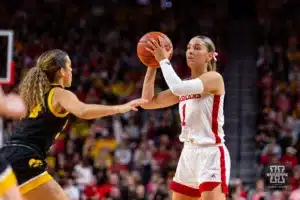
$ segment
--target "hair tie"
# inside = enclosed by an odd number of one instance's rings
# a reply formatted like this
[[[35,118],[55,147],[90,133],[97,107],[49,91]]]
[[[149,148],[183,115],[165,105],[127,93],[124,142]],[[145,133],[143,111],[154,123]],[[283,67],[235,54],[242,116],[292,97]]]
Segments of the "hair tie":
[[[217,54],[219,53],[215,52],[213,54],[213,58],[216,62],[217,60],[217,58],[215,58],[219,55]]]

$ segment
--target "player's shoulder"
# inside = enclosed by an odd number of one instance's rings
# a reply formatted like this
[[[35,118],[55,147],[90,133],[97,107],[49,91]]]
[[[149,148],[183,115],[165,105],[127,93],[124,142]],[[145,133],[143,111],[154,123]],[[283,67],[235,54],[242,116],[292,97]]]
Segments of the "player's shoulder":
[[[200,79],[204,78],[202,79],[207,79],[216,81],[220,82],[224,82],[223,79],[222,75],[218,72],[216,71],[210,71],[206,72],[199,77]]]
[[[58,95],[68,93],[72,93],[72,94],[74,93],[69,90],[61,87],[54,87],[53,89],[56,94]]]
[[[58,87],[54,87],[53,89],[52,87],[53,93],[53,97],[54,95],[56,99],[63,98],[71,94],[74,94],[70,91],[65,89],[66,88]]]
[[[76,95],[77,94],[75,94],[71,91],[65,88],[54,88],[54,95],[55,99],[57,99],[59,101],[63,100],[66,101],[66,100],[68,101],[72,99],[77,98]]]
[[[219,72],[215,71],[209,71],[204,74],[210,74],[208,75],[215,76],[221,78],[222,78],[222,76]]]
[[[66,90],[64,88],[60,87],[53,87],[53,90],[56,92],[64,92]]]

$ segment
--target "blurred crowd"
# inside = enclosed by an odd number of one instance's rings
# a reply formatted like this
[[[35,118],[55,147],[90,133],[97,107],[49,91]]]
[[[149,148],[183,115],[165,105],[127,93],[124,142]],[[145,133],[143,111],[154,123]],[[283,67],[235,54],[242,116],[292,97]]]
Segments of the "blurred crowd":
[[[299,14],[295,7],[295,1],[274,1],[264,0],[257,4],[257,8],[258,14],[257,18],[258,24],[257,34],[258,38],[257,60],[256,64],[258,75],[258,80],[257,84],[258,90],[258,104],[259,114],[257,120],[257,134],[255,138],[257,147],[256,153],[260,179],[256,182],[256,189],[250,198],[254,200],[259,198],[284,200],[285,199],[300,199],[300,168],[299,164],[300,158],[300,67],[299,30],[296,29],[299,22]],[[272,164],[281,164],[285,166],[285,172],[289,175],[286,181],[287,187],[283,188],[271,189],[269,177],[267,177],[267,171]]]
[[[134,4],[128,6],[114,3],[117,1],[93,2],[93,7],[88,2],[76,4],[71,1],[39,1],[29,0],[25,2],[10,1],[4,8],[0,6],[0,11],[6,19],[0,18],[0,26],[14,30],[15,38],[14,60],[17,70],[17,81],[16,85],[3,88],[7,91],[16,89],[17,83],[30,67],[34,66],[36,59],[43,51],[54,48],[59,48],[67,51],[72,61],[73,75],[72,91],[76,93],[79,99],[87,103],[111,104],[119,104],[140,97],[145,68],[139,61],[136,55],[136,46],[139,39],[143,34],[153,30],[158,30],[167,34],[172,40],[174,48],[173,65],[180,77],[185,78],[189,76],[189,71],[185,63],[185,49],[190,38],[200,33],[211,36],[215,42],[218,50],[220,67],[226,64],[226,56],[223,50],[226,46],[222,39],[226,36],[225,22],[226,16],[221,8],[222,4],[212,6],[208,4],[202,6],[204,11],[199,13],[197,9],[190,8],[188,13],[180,10],[175,14],[172,9]],[[82,120],[71,117],[69,124],[56,140],[47,157],[48,170],[55,179],[61,184],[71,200],[127,200],[163,200],[169,198],[168,185],[175,172],[182,145],[177,137],[180,132],[179,116],[176,107],[153,111],[130,112],[125,114],[93,120]],[[158,73],[155,87],[156,93],[167,88],[162,76]],[[6,121],[5,137],[12,133],[17,121]],[[148,1],[137,1],[146,5]]]

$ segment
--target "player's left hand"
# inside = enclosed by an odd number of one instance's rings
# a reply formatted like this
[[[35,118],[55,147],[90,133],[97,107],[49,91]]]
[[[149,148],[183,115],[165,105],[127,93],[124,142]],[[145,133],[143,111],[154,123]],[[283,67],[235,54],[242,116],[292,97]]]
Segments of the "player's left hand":
[[[158,62],[163,61],[161,60],[167,59],[169,58],[171,53],[172,53],[172,49],[171,48],[168,52],[166,49],[165,43],[163,38],[159,37],[159,40],[157,41],[154,39],[153,39],[149,41],[148,40],[148,44],[150,48],[146,48],[146,50],[152,54]]]

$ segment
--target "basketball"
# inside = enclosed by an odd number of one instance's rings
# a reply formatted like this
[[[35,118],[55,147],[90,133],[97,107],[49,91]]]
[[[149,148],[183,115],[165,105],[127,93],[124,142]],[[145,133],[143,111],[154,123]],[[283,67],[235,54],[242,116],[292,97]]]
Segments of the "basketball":
[[[142,63],[148,67],[157,68],[159,67],[159,63],[157,62],[155,58],[151,53],[146,50],[147,46],[149,48],[151,47],[146,43],[149,41],[153,39],[154,39],[157,41],[159,41],[159,35],[164,41],[166,50],[168,51],[174,48],[173,47],[171,40],[164,34],[160,32],[150,32],[146,34],[139,40],[139,41],[137,45],[137,54],[139,59]],[[170,55],[169,59],[171,59],[173,52],[173,50]]]

